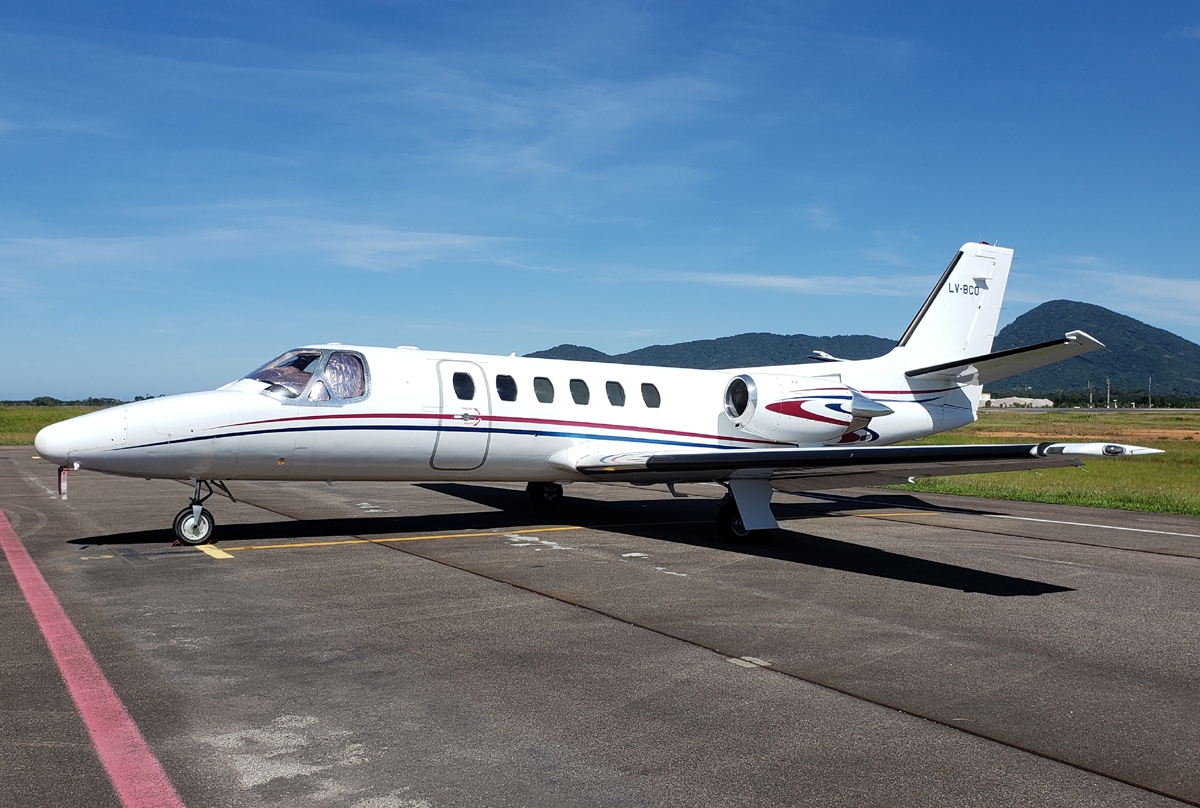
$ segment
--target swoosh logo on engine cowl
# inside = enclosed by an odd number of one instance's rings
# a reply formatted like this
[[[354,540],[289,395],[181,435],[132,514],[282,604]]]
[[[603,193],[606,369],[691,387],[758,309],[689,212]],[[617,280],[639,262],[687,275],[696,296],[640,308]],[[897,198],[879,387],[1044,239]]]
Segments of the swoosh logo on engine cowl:
[[[835,419],[813,413],[802,407],[811,399],[798,399],[769,403],[765,409],[783,415],[842,426],[849,423],[849,419]]]

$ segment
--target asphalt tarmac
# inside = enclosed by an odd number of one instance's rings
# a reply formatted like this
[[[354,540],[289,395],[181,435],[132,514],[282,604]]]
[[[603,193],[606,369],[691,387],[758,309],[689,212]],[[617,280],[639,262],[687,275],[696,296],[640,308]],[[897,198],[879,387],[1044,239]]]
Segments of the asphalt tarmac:
[[[0,508],[186,806],[348,806],[354,808],[442,808],[446,806],[1119,806],[1200,805],[1200,519],[859,489],[811,496],[775,494],[782,529],[761,544],[724,545],[712,525],[720,488],[682,485],[680,499],[659,488],[574,484],[553,514],[534,510],[518,485],[231,483],[237,503],[213,497],[217,544],[204,550],[171,546],[170,522],[190,493],[181,483],[73,473],[66,503],[55,495],[55,469],[23,447],[0,448]],[[0,570],[0,806],[118,806],[122,804],[13,570]]]

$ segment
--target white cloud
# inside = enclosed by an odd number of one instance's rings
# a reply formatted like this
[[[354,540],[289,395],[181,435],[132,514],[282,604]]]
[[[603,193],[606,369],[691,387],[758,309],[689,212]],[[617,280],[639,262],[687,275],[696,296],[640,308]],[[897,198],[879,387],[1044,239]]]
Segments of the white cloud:
[[[500,247],[518,239],[460,233],[411,231],[312,218],[265,215],[233,221],[209,228],[141,236],[95,237],[22,237],[0,238],[0,257],[15,274],[22,269],[32,276],[45,269],[74,270],[84,273],[120,270],[123,274],[168,273],[202,262],[235,260],[242,264],[263,256],[281,257],[307,253],[326,256],[331,262],[345,267],[380,271],[408,268],[422,263],[454,257],[518,266]]]
[[[793,276],[706,272],[702,273],[680,273],[668,276],[667,280],[748,288],[764,288],[790,292],[820,295],[864,295],[898,297],[908,297],[925,290],[929,283],[929,277],[922,276]]]
[[[1200,26],[1192,28],[1183,30],[1183,35],[1187,38],[1200,40]]]
[[[324,227],[315,227],[319,234],[313,243],[333,254],[336,261],[345,266],[378,271],[409,267],[416,264],[451,256],[492,254],[494,247],[512,239],[453,233],[421,232],[403,231],[381,227],[325,223]]]
[[[818,230],[831,230],[837,227],[838,221],[830,209],[824,206],[816,205],[799,208],[798,212],[807,219],[811,227]]]
[[[865,257],[876,263],[897,267],[907,267],[912,266],[912,262],[908,259],[900,255],[893,251],[876,249],[866,249],[861,252]]]

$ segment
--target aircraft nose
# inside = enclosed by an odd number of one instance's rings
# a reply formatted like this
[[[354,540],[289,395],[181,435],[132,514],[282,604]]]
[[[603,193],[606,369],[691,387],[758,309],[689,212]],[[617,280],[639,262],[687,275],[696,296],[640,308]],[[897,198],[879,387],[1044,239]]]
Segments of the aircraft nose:
[[[126,420],[123,408],[112,408],[83,415],[44,427],[36,436],[34,444],[39,456],[46,460],[67,466],[71,461],[81,459],[86,454],[90,455],[122,446],[126,440]]]
[[[42,459],[65,466],[71,449],[69,437],[70,430],[64,421],[46,426],[37,433],[34,442],[34,446],[37,453]]]

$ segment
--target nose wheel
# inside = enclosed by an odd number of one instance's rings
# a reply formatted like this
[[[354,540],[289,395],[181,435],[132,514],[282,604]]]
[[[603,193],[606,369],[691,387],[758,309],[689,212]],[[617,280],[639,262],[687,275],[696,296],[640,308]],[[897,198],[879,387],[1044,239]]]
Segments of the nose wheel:
[[[173,528],[176,537],[182,544],[193,546],[204,544],[210,541],[215,527],[214,519],[208,510],[199,506],[189,506],[180,511],[174,519]]]
[[[213,487],[214,483],[220,491],[232,501],[237,502],[222,481],[208,481],[191,478],[193,493],[190,505],[179,512],[173,522],[173,531],[179,543],[193,547],[211,542],[215,527],[215,521],[211,513],[202,505],[214,492]],[[208,491],[201,497],[201,486]]]

